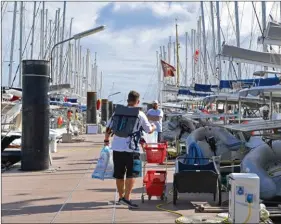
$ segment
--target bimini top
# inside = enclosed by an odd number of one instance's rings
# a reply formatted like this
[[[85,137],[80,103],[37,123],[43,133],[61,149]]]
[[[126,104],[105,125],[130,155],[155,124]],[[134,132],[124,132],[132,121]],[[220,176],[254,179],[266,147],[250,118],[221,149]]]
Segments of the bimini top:
[[[263,95],[268,97],[270,94],[271,92],[273,98],[281,98],[281,85],[276,85],[274,86],[265,86],[255,87],[244,89],[239,91],[239,96],[245,97],[249,95],[252,96],[258,96]]]
[[[251,96],[245,97],[240,97],[240,99],[238,94],[217,94],[215,95],[208,96],[203,99],[203,102],[206,104],[210,104],[216,102],[226,102],[226,101],[230,103],[238,103],[239,99],[242,102],[255,103],[259,103],[263,104],[262,100],[260,98],[256,97],[249,97]]]

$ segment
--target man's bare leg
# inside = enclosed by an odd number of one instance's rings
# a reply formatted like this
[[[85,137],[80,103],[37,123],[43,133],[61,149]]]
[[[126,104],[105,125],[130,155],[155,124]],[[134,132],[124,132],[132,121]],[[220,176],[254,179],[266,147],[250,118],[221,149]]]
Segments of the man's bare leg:
[[[127,178],[125,182],[125,194],[124,198],[127,200],[130,200],[130,196],[135,182],[135,179],[133,178]]]
[[[116,179],[116,184],[119,195],[119,198],[123,198],[124,194],[124,187],[125,183],[124,179]]]

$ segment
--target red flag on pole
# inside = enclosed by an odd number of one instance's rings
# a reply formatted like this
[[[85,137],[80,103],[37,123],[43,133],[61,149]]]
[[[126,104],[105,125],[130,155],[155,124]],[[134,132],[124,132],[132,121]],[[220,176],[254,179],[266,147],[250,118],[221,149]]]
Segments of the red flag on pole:
[[[199,57],[199,50],[197,50],[195,51],[194,60],[195,65],[198,61]]]
[[[163,71],[164,77],[173,77],[175,76],[174,73],[176,70],[173,66],[169,64],[162,60],[161,59],[161,63]]]

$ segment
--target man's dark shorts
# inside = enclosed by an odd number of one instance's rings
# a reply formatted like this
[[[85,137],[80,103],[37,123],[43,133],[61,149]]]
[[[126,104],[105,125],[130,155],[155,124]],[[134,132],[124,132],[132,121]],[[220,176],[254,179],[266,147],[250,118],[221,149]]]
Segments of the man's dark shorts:
[[[114,169],[114,173],[113,177],[117,179],[124,179],[125,174],[126,172],[126,178],[134,178],[133,170],[134,158],[134,153],[128,152],[123,152],[113,151],[113,157]]]

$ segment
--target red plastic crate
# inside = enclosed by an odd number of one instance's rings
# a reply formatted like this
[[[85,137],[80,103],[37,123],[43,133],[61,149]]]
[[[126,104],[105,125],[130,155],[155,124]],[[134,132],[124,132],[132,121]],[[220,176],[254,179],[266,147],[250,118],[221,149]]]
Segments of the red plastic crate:
[[[146,158],[148,163],[159,163],[159,164],[163,163],[166,158],[167,154],[167,143],[145,143],[144,145],[143,143],[143,148],[146,153]]]
[[[143,181],[144,182],[146,187],[146,191],[147,195],[152,196],[162,196],[163,193],[165,189],[166,177],[167,173],[168,172],[164,171],[148,170]]]

